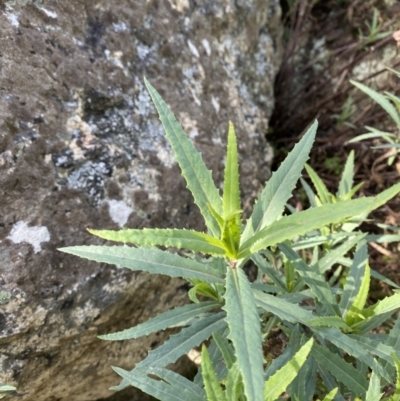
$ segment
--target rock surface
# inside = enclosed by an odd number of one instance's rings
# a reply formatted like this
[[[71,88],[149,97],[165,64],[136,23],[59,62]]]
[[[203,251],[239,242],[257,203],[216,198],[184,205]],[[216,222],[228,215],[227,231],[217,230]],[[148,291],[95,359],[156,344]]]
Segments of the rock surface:
[[[89,262],[57,252],[58,247],[99,243],[85,232],[86,227],[116,229],[120,227],[186,227],[202,229],[203,223],[180,176],[155,111],[145,90],[142,77],[146,76],[165,98],[215,174],[214,178],[221,183],[228,119],[235,123],[240,145],[242,185],[246,208],[268,176],[272,153],[264,138],[273,105],[273,82],[281,59],[279,0],[229,1],[150,0],[50,1],[12,0],[0,4],[0,183],[0,381],[17,386],[21,401],[86,401],[100,399],[119,400],[108,388],[119,381],[109,366],[129,368],[166,337],[163,333],[132,342],[108,342],[97,340],[96,335],[132,326],[170,307],[185,302],[187,289],[182,281],[131,272]],[[129,400],[146,400],[137,391]]]

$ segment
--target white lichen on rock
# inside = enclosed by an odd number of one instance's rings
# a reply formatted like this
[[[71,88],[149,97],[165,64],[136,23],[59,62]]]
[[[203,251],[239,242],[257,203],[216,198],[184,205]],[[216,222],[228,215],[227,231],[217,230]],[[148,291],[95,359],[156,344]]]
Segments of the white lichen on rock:
[[[129,217],[133,211],[133,209],[127,205],[124,201],[112,199],[105,201],[108,203],[109,207],[109,212],[111,219],[121,227],[125,225],[128,221]]]
[[[5,12],[4,14],[7,19],[13,27],[19,27],[18,15],[14,13]]]
[[[26,242],[32,245],[35,253],[41,252],[41,243],[50,241],[50,234],[46,226],[34,226],[30,227],[23,221],[19,221],[14,224],[9,236],[7,238],[15,243],[19,243]]]

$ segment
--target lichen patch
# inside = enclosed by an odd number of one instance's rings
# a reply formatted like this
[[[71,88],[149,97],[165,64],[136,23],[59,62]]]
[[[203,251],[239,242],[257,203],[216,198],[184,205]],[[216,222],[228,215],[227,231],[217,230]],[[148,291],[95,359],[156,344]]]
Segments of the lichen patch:
[[[15,243],[19,243],[26,242],[32,245],[35,253],[41,252],[41,243],[50,241],[50,234],[46,226],[36,226],[28,227],[27,223],[23,221],[19,221],[14,224],[9,236],[7,238]]]
[[[18,15],[14,13],[5,12],[4,14],[7,19],[13,27],[19,27]]]
[[[124,201],[112,199],[110,200],[106,200],[109,206],[109,212],[111,219],[121,227],[125,225],[128,221],[129,217],[133,211],[133,209],[127,205]]]

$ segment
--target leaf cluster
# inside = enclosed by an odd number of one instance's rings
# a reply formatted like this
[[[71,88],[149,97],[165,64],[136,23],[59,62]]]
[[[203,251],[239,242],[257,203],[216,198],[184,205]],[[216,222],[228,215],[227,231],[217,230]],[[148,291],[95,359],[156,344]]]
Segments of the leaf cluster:
[[[388,165],[392,165],[396,156],[400,150],[400,98],[392,93],[386,91],[382,94],[367,86],[358,82],[350,80],[350,82],[359,89],[365,93],[379,105],[388,114],[395,124],[396,128],[396,132],[394,133],[383,131],[366,125],[367,133],[357,136],[348,142],[356,142],[364,140],[378,139],[383,140],[386,144],[375,146],[371,149],[388,149],[389,151],[387,155],[388,161]],[[387,67],[387,69],[397,75],[400,79],[400,73]]]
[[[359,45],[360,48],[364,48],[382,39],[387,37],[392,34],[392,31],[390,30],[382,32],[381,30],[383,25],[379,18],[379,14],[378,9],[374,8],[372,17],[371,22],[366,21],[365,24],[367,28],[367,33],[368,34],[364,35],[361,29],[358,29],[359,39],[360,44]]]
[[[400,192],[400,183],[373,197],[351,199],[360,186],[353,187],[354,154],[349,156],[337,194],[332,196],[310,166],[305,167],[316,189],[316,194],[302,181],[312,207],[300,212],[293,210],[285,215],[285,206],[302,173],[316,134],[317,122],[313,123],[303,137],[272,176],[261,193],[250,217],[242,228],[237,146],[233,124],[229,125],[223,195],[219,192],[199,153],[188,138],[162,98],[146,79],[146,84],[188,187],[205,220],[208,233],[176,229],[125,229],[121,231],[89,230],[93,234],[103,239],[124,243],[117,246],[77,246],[60,249],[65,252],[99,262],[186,279],[194,285],[189,294],[193,303],[170,310],[139,325],[121,332],[100,336],[105,340],[133,339],[172,327],[182,328],[131,370],[113,369],[123,378],[116,391],[132,385],[161,400],[236,401],[274,401],[285,392],[294,400],[311,400],[315,395],[325,400],[342,400],[359,396],[371,401],[381,391],[383,385],[395,382],[400,343],[400,320],[396,322],[388,334],[373,334],[373,330],[391,317],[400,306],[400,294],[396,293],[373,305],[366,305],[372,271],[369,267],[365,235],[356,231],[359,221]],[[169,364],[211,338],[207,349],[203,344],[201,368],[192,382],[165,368]],[[263,353],[263,343],[275,329],[281,332],[289,342],[282,354],[275,359]],[[256,282],[250,282],[243,268],[250,259],[258,267]],[[192,252],[192,257],[186,257],[156,248],[158,246],[181,248]],[[326,277],[328,271],[334,276],[344,271],[342,282],[329,282]]]

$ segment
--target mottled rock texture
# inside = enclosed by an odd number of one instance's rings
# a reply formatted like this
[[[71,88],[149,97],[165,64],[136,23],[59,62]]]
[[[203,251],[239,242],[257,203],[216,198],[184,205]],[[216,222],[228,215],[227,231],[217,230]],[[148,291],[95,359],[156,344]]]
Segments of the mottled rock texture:
[[[280,12],[278,0],[174,0],[153,0],[45,1],[16,0],[0,2],[0,254],[0,380],[18,386],[21,401],[84,401],[122,397],[107,390],[119,381],[109,366],[129,368],[166,337],[164,333],[137,341],[113,343],[97,340],[96,335],[132,326],[168,308],[186,301],[186,288],[182,281],[131,272],[89,262],[58,252],[57,247],[100,243],[85,232],[86,227],[116,229],[121,226],[136,227],[185,227],[203,229],[203,222],[181,178],[142,79],[145,75],[171,106],[186,131],[201,151],[217,182],[221,183],[228,119],[235,123],[240,144],[242,185],[246,208],[269,174],[271,151],[264,138],[273,105],[273,83],[280,59]],[[129,401],[146,399],[134,391]]]

